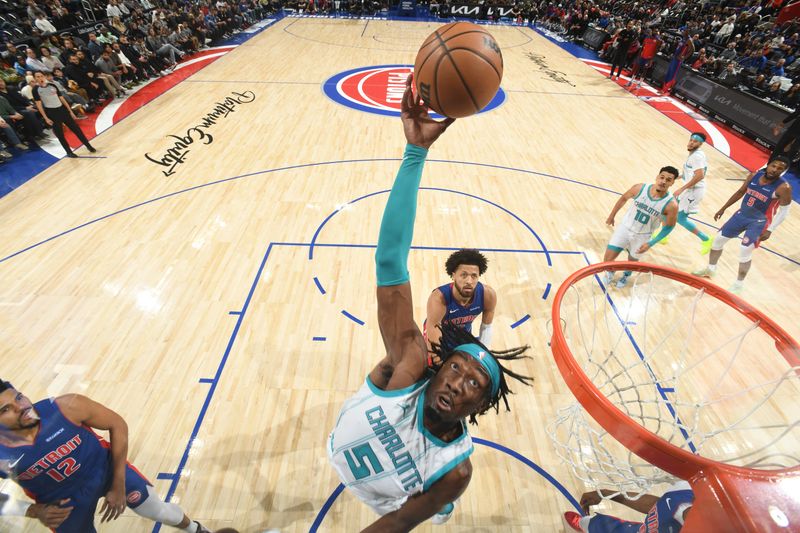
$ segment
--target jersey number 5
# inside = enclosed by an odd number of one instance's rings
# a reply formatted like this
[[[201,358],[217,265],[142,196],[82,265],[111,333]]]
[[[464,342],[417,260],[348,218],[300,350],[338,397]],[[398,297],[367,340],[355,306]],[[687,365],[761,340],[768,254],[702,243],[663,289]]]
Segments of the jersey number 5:
[[[383,471],[384,469],[368,442],[354,447],[349,450],[345,450],[344,455],[353,475],[356,480],[360,480],[373,474],[377,474]],[[365,464],[368,460],[369,465]]]

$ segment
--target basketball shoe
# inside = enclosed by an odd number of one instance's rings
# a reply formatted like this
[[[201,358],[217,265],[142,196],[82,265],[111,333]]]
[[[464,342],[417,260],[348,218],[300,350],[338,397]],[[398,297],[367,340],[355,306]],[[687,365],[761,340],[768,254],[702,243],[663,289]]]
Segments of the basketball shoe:
[[[563,519],[566,526],[575,531],[581,532],[583,531],[580,526],[581,515],[573,511],[568,511],[563,514]]]
[[[714,277],[715,273],[715,269],[712,270],[709,266],[707,266],[694,271],[693,270],[692,274],[699,277],[704,277],[710,279]]]
[[[455,503],[449,503],[443,507],[441,511],[434,515],[431,519],[431,523],[437,525],[443,524],[448,521],[451,517],[454,511]]]
[[[623,275],[617,282],[615,286],[619,289],[624,288],[627,284],[631,274],[626,272]]]
[[[731,293],[739,295],[742,291],[744,287],[744,284],[742,280],[736,280],[728,289]]]

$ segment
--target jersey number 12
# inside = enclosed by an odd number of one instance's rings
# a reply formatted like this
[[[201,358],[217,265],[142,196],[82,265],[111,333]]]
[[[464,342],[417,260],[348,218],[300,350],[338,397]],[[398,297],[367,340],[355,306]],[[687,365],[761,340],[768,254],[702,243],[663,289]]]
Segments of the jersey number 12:
[[[369,444],[369,442],[344,451],[344,455],[347,462],[355,479],[360,480],[373,474],[378,474],[384,470],[380,462]]]

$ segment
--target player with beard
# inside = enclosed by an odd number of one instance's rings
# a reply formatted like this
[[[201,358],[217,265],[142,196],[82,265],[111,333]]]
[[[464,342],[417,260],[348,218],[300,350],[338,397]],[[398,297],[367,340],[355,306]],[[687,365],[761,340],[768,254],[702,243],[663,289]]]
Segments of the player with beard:
[[[431,517],[434,523],[442,523],[451,516],[455,502],[468,486],[472,475],[471,455],[473,447],[465,422],[492,409],[498,410],[501,400],[508,409],[506,375],[527,383],[532,379],[503,368],[497,360],[519,359],[527,347],[501,352],[491,352],[464,329],[445,324],[439,343],[432,346],[443,363],[432,372],[427,369],[425,340],[414,319],[407,261],[413,234],[418,190],[428,149],[454,120],[450,118],[440,122],[430,119],[418,96],[413,97],[409,75],[401,113],[407,143],[403,160],[389,196],[381,224],[376,255],[378,321],[387,354],[368,375],[363,386],[344,404],[326,446],[331,464],[349,491],[373,509],[381,517],[363,531],[370,532],[406,532]]]
[[[740,248],[739,266],[737,279],[729,290],[737,295],[743,290],[744,281],[751,266],[753,250],[762,242],[768,239],[776,228],[786,219],[792,200],[792,187],[782,175],[788,169],[790,162],[787,156],[779,156],[772,159],[767,166],[751,174],[742,186],[737,190],[714,216],[715,221],[721,219],[726,209],[741,199],[740,208],[722,227],[713,240],[708,266],[698,271],[692,272],[696,275],[711,278],[715,275],[717,264],[727,241],[744,233]]]
[[[491,346],[492,330],[491,326],[497,302],[496,292],[491,287],[479,281],[480,277],[486,272],[488,261],[477,249],[461,249],[450,255],[445,264],[445,269],[452,282],[441,286],[433,290],[428,299],[427,306],[427,317],[423,325],[423,333],[430,347],[431,343],[438,343],[441,334],[435,325],[451,324],[462,328],[471,333],[473,321],[480,315],[481,324],[478,338],[484,346]],[[433,363],[430,356],[429,364]]]
[[[33,517],[57,533],[95,533],[94,516],[98,501],[104,497],[101,522],[117,519],[127,506],[140,516],[175,527],[187,533],[210,533],[203,526],[187,517],[178,505],[163,502],[152,490],[151,484],[131,465],[127,463],[128,435],[127,425],[120,415],[84,396],[69,394],[33,403],[9,383],[0,380],[0,477],[11,477],[36,503],[9,500],[3,503],[0,514]],[[92,430],[109,430],[110,442],[104,440]]]

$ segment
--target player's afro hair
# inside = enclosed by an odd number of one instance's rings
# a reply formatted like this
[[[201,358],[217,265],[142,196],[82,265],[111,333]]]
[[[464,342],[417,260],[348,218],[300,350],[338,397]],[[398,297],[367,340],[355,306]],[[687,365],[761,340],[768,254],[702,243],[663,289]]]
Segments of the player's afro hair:
[[[446,323],[438,326],[442,333],[439,343],[431,343],[433,353],[438,356],[431,367],[435,373],[446,363],[447,359],[455,353],[454,347],[464,344],[476,344],[489,353],[497,360],[500,371],[500,384],[497,394],[493,397],[487,397],[487,402],[476,412],[470,415],[469,420],[471,424],[477,425],[477,416],[482,415],[492,409],[498,413],[501,399],[507,411],[511,410],[506,396],[513,393],[508,387],[506,380],[506,375],[530,387],[535,378],[518,374],[506,368],[500,364],[500,360],[513,360],[531,358],[522,354],[529,349],[529,345],[500,351],[491,351],[468,331],[458,326]],[[492,394],[489,388],[487,395]]]
[[[488,261],[485,256],[475,249],[460,249],[449,256],[445,264],[446,272],[449,277],[453,275],[460,265],[471,265],[479,267],[479,274],[483,275],[486,271],[488,267]]]

